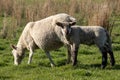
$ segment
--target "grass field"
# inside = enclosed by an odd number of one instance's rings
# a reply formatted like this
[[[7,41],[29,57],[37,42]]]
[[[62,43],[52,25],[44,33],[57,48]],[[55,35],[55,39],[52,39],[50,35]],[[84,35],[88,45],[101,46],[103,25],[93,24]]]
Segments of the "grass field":
[[[11,50],[10,45],[12,44],[16,44],[23,28],[24,27],[18,27],[14,30],[16,30],[16,37],[12,39],[13,38],[9,38],[9,34],[8,32],[8,36],[6,39],[2,39],[0,36],[0,80],[120,80],[119,77],[120,79],[120,16],[115,16],[115,24],[114,24],[111,36],[113,49],[114,54],[116,62],[115,66],[111,67],[110,65],[109,58],[108,60],[108,64],[106,68],[105,69],[101,69],[101,63],[102,57],[101,59],[101,54],[98,49],[95,45],[90,46],[84,45],[81,44],[79,49],[78,56],[78,64],[75,66],[74,67],[70,64],[66,64],[66,54],[67,52],[65,47],[63,47],[56,51],[52,51],[51,54],[54,61],[56,65],[57,66],[52,68],[50,65],[50,62],[47,57],[43,51],[39,49],[35,51],[35,54],[34,54],[32,63],[29,65],[27,64],[29,52],[27,51],[25,55],[25,57],[22,62],[21,65],[17,66],[16,67],[13,63],[13,57],[11,53],[12,48]],[[3,24],[2,24],[4,19],[3,15],[0,15],[0,31],[1,31]],[[9,26],[11,22],[9,22],[8,19],[11,19],[12,16],[10,15],[5,18],[8,23],[4,23],[7,24]],[[20,17],[21,21],[21,24],[23,20],[23,24],[21,25],[18,24],[18,26],[22,26],[28,21],[26,21]],[[33,12],[35,8],[29,7],[32,8],[30,12],[27,13],[29,13]],[[63,0],[64,4],[66,3],[67,0]],[[9,11],[9,6],[5,9]],[[16,12],[18,11],[19,13],[19,9],[16,8]],[[78,19],[78,24],[82,24],[81,23]],[[32,0],[26,0],[26,2],[30,1],[34,1]],[[7,28],[11,30],[14,28],[14,27],[10,28]],[[60,7],[55,4],[53,5],[58,7]],[[17,18],[15,19],[19,21],[19,18]],[[97,1],[99,0],[95,0],[93,1]],[[79,18],[79,14],[77,14],[78,16]],[[12,17],[16,16],[17,15],[15,15]],[[7,30],[10,32],[12,31]],[[37,7],[37,6],[38,5],[34,6]],[[66,5],[63,6],[66,7]],[[84,9],[83,7],[82,11]],[[38,13],[40,11],[39,9]],[[28,17],[27,17],[28,19],[30,18]],[[5,0],[0,0],[3,1]],[[58,4],[61,5],[63,4]],[[17,16],[18,17],[19,17],[19,15]],[[15,22],[14,20],[13,23]],[[39,0],[35,0],[37,1]],[[43,1],[45,0],[41,0]],[[53,0],[55,1],[57,0]]]

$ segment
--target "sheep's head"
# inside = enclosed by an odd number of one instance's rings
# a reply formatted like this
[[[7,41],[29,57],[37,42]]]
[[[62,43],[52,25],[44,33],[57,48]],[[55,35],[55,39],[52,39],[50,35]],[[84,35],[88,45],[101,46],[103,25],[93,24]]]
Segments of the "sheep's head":
[[[65,44],[69,44],[72,32],[72,30],[71,26],[75,25],[77,23],[75,22],[57,22],[56,24],[59,28],[60,26],[60,33],[62,34],[59,34],[63,36],[60,36],[61,41]]]
[[[23,50],[22,50],[17,47],[13,45],[11,45],[12,50],[13,48],[12,53],[14,57],[14,63],[15,65],[19,65],[21,62],[24,56]]]
[[[62,31],[62,34],[66,36],[68,36],[71,32],[71,26],[75,25],[77,23],[75,22],[59,22],[55,23],[60,27],[61,27]]]
[[[53,26],[57,26],[56,25],[61,28],[61,31],[64,36],[68,36],[70,34],[71,30],[71,26],[76,24],[76,19],[73,17],[65,13],[60,13],[56,15],[54,15],[54,16],[52,20],[53,20],[52,23]]]

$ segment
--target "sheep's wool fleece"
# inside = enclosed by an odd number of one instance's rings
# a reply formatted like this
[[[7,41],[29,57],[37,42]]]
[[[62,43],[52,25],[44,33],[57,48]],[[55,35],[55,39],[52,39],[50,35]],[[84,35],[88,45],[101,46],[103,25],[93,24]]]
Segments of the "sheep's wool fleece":
[[[63,44],[65,41],[63,37],[63,35],[61,31],[61,27],[57,26],[56,23],[56,22],[60,21],[58,22],[68,22],[75,21],[75,18],[74,18],[67,14],[63,13],[55,15],[54,15],[46,18],[39,21],[33,22],[29,22],[26,26],[22,34],[24,38],[23,40],[27,37],[29,37],[31,41],[32,38],[33,40],[38,47],[46,51],[54,50],[60,48],[62,45],[63,47]]]

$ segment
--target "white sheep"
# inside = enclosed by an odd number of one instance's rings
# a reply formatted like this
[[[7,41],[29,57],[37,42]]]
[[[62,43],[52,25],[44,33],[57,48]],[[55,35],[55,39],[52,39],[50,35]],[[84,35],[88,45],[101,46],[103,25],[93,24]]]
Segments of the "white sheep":
[[[36,48],[40,48],[40,49],[44,50],[49,59],[51,63],[51,66],[54,66],[54,62],[53,62],[49,52],[52,50],[53,50],[57,49],[61,47],[65,44],[69,42],[66,41],[64,34],[65,35],[69,34],[71,30],[70,26],[74,25],[76,22],[75,18],[73,18],[73,17],[69,15],[64,13],[59,13],[61,14],[57,14],[46,18],[39,21],[33,22],[29,22],[25,27],[21,35],[17,44],[17,46],[11,45],[13,46],[11,46],[13,50],[12,53],[14,57],[14,64],[16,65],[20,64],[26,49],[28,49],[30,52],[29,57],[28,64],[30,64],[32,60],[32,56],[34,52],[34,51]]]
[[[102,63],[101,67],[104,68],[106,67],[107,63],[107,54],[108,52],[110,56],[110,60],[112,67],[115,63],[114,57],[111,44],[111,40],[109,35],[107,31],[107,30],[102,27],[98,26],[81,26],[76,25],[74,26],[71,27],[71,32],[68,37],[68,34],[66,37],[69,42],[68,46],[70,44],[68,52],[68,57],[69,55],[68,59],[68,63],[70,62],[70,58],[72,59],[73,63],[74,66],[77,62],[77,56],[79,45],[80,44],[85,44],[87,45],[96,44],[97,46],[100,50],[102,54]]]

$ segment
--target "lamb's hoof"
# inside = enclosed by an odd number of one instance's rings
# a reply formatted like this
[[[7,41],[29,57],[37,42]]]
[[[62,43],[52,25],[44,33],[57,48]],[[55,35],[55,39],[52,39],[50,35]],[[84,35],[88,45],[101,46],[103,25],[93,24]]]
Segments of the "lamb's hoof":
[[[101,69],[105,69],[106,65],[101,65]]]
[[[55,64],[51,64],[51,67],[55,67]]]
[[[111,61],[111,66],[114,66],[115,65],[115,61]]]

